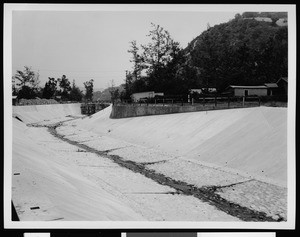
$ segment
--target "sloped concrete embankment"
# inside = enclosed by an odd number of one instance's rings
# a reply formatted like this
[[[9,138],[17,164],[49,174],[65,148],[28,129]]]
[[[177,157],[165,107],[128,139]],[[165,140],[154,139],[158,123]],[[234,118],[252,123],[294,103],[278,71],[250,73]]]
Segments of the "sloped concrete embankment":
[[[265,221],[281,221],[286,220],[287,208],[286,209],[287,192],[286,188],[270,184],[256,179],[249,175],[241,175],[239,169],[235,172],[226,171],[223,167],[216,168],[206,165],[200,163],[196,160],[187,159],[181,156],[173,156],[155,149],[126,142],[122,139],[114,139],[109,135],[114,131],[110,131],[105,135],[101,135],[94,133],[94,129],[89,131],[76,126],[81,123],[86,123],[90,124],[94,122],[92,116],[86,119],[64,123],[66,124],[57,128],[60,138],[65,141],[78,146],[82,149],[101,155],[113,160],[118,164],[152,179],[159,183],[175,188],[178,192],[194,196],[204,201],[208,201],[214,206],[234,216],[237,216],[243,220],[248,221],[258,220]],[[113,124],[117,127],[123,126],[118,121]],[[107,112],[103,111],[99,116],[103,116]],[[262,168],[257,165],[257,169]],[[145,123],[145,126],[150,125]]]
[[[56,221],[60,220],[85,221],[95,221],[99,220],[116,221],[120,221],[143,220],[143,217],[122,202],[108,191],[102,188],[83,175],[80,168],[85,165],[95,165],[95,161],[91,164],[86,161],[95,158],[90,155],[88,156],[84,153],[78,152],[78,148],[67,144],[55,138],[44,128],[29,127],[15,118],[13,121],[13,142],[12,165],[12,200],[19,218],[22,221]],[[103,162],[98,157],[97,161],[105,168],[112,166],[114,164],[107,164]],[[94,167],[90,167],[89,173],[94,170]],[[79,166],[78,159],[83,160]]]
[[[121,139],[128,142],[163,151],[178,156],[182,156],[195,162],[205,162],[226,169],[232,169],[240,173],[267,181],[272,181],[286,187],[287,177],[287,108],[278,108],[264,107],[236,109],[187,113],[169,114],[158,116],[135,117],[119,119],[111,119],[109,118],[112,107],[108,108],[99,112],[88,118],[73,122],[80,128],[117,139]]]
[[[262,176],[285,184],[287,171],[286,160],[287,136],[286,138],[287,112],[286,108],[268,108],[236,109],[224,111],[216,111],[165,115],[159,116],[128,118],[118,120],[110,119],[111,107],[110,107],[92,116],[68,123],[67,130],[76,129],[70,134],[73,138],[80,131],[92,131],[102,136],[114,138],[162,151],[176,155],[176,159],[165,162],[153,163],[149,162],[153,156],[138,155],[136,149],[128,153],[128,159],[131,160],[144,158],[147,165],[159,173],[177,180],[183,180],[188,179],[189,183],[194,184],[198,183],[198,174],[204,175],[207,168],[203,171],[203,166],[199,167],[202,172],[195,172],[196,176],[188,175],[191,169],[187,165],[192,162],[194,168],[198,163],[208,162],[217,166],[221,169],[231,168],[237,171],[236,175],[247,173],[247,182],[226,185],[216,186],[217,193],[224,198],[251,209],[265,212],[285,219],[285,213],[281,213],[277,209],[286,203],[286,190],[281,188],[257,181],[257,176]],[[116,150],[110,155],[119,155],[123,158],[130,147]],[[260,200],[268,200],[257,206],[256,194]],[[271,200],[266,193],[270,193],[276,200]],[[278,208],[268,206],[267,202],[273,204]],[[255,198],[250,195],[249,190],[254,194]],[[191,178],[197,180],[191,183]],[[91,140],[91,135],[86,138]],[[253,188],[258,191],[253,193]],[[268,210],[264,210],[264,204]],[[105,141],[98,141],[102,144]]]
[[[55,136],[51,135],[43,125],[28,126],[14,118],[14,126],[12,198],[21,221],[37,221],[100,220],[107,220],[111,221],[120,220],[136,220],[141,221],[145,220],[160,221],[166,220],[195,221],[239,221],[239,219],[224,212],[205,202],[191,196],[181,195],[173,188],[158,183],[129,168],[109,159],[105,152],[97,151],[55,134],[56,126],[60,126],[68,129],[68,126],[61,126],[62,123],[48,124],[49,131]],[[80,135],[81,139],[95,139],[91,133],[86,137]],[[95,141],[106,145],[106,141],[97,137]],[[109,141],[109,145],[124,145],[117,142]],[[124,161],[124,165],[129,163]]]
[[[81,115],[81,112],[80,103],[76,103],[72,104],[56,104],[42,105],[20,106],[13,106],[13,117],[17,117],[20,120],[26,123],[35,123],[43,121],[47,121],[55,119],[59,119],[63,118],[67,116],[77,116]]]

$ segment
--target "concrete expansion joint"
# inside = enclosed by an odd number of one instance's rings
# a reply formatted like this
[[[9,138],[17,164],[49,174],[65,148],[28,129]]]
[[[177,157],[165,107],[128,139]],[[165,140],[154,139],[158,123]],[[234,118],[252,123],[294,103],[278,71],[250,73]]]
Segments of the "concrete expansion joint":
[[[164,160],[157,161],[151,162],[141,162],[138,164],[145,165],[150,165],[162,163],[165,163],[169,161],[170,160],[166,159]]]
[[[147,166],[145,165],[151,165],[155,164],[164,163],[174,160],[181,158],[179,156],[171,159],[166,159],[157,161],[149,162],[140,162],[139,164]]]
[[[137,194],[137,195],[141,194],[145,195],[143,194],[148,194],[150,195],[155,194],[170,195],[176,195],[181,194],[180,192],[176,191],[174,192],[123,192],[123,194]]]
[[[60,126],[63,126],[64,123],[67,122],[75,120],[77,120],[82,117],[76,117],[68,116],[72,118],[64,121],[48,124],[43,124],[43,122],[47,121],[45,120],[40,122],[30,123],[26,124],[26,126],[31,127],[43,127],[52,128],[56,128]]]
[[[233,187],[237,185],[253,181],[255,181],[255,179],[251,179],[243,181],[230,184],[221,186],[204,186],[201,188],[209,190],[216,191],[219,189],[231,187]]]
[[[128,145],[130,146],[119,147],[111,149],[100,151],[107,154],[114,151],[122,149],[129,147],[133,146],[132,145]]]
[[[269,216],[263,211],[257,211],[250,208],[225,199],[217,193],[217,189],[234,186],[243,183],[252,181],[253,179],[248,180],[228,185],[222,186],[211,186],[203,187],[199,188],[185,182],[173,179],[146,167],[147,164],[135,162],[130,160],[126,160],[120,156],[110,154],[106,151],[99,151],[94,148],[88,146],[79,142],[71,140],[57,133],[56,128],[62,124],[57,124],[57,126],[53,126],[48,128],[49,132],[54,136],[72,145],[74,145],[89,152],[96,154],[100,156],[111,160],[115,163],[122,167],[130,170],[133,172],[138,173],[158,183],[158,184],[167,186],[175,189],[174,194],[184,195],[188,196],[192,196],[201,200],[228,214],[238,218],[244,221],[261,221],[272,222],[285,221],[281,218],[277,219]],[[165,162],[168,160],[158,161],[161,162]]]
[[[81,143],[85,143],[97,140],[95,139],[90,139],[86,140],[80,141]],[[71,135],[66,136],[69,137],[76,135],[75,133]]]

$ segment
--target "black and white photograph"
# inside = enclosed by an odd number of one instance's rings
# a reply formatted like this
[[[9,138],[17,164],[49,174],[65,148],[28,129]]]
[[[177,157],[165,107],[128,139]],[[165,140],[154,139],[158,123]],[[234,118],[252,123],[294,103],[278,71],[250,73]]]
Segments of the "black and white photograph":
[[[9,228],[98,228],[102,229],[161,228],[244,228],[295,229],[295,131],[296,77],[296,5],[275,5],[127,4],[4,4],[4,11],[4,153],[4,227]]]

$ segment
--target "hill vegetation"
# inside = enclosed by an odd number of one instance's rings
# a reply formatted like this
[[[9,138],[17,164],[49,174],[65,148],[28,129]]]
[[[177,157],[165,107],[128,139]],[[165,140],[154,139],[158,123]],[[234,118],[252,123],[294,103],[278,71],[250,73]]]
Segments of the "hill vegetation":
[[[199,72],[199,77],[200,83],[204,86],[215,87],[221,90],[225,89],[229,84],[242,85],[257,85],[269,82],[276,82],[281,76],[287,76],[287,27],[282,27],[272,23],[250,19],[246,19],[241,16],[237,16],[228,23],[221,24],[208,29],[190,43],[184,51],[188,54],[189,64],[197,68]]]
[[[131,47],[129,51],[132,55],[133,70],[127,72],[125,83],[125,89],[124,98],[129,98],[133,92],[150,91],[163,92],[168,95],[188,94],[190,89],[195,88],[200,88],[215,87],[220,92],[224,91],[230,84],[239,85],[258,85],[270,82],[275,82],[281,77],[287,77],[287,62],[288,32],[287,25],[275,24],[280,20],[286,21],[288,15],[283,12],[272,13],[268,12],[246,12],[241,15],[239,13],[229,22],[210,27],[200,35],[191,41],[185,49],[179,48],[179,44],[171,38],[170,34],[160,26],[152,24],[153,29],[149,33],[151,41],[148,45],[142,45],[138,46],[136,42],[131,42]]]
[[[93,91],[93,85],[94,79],[84,82],[85,90],[85,95],[81,89],[75,84],[75,80],[73,80],[72,84],[65,74],[60,78],[48,77],[48,81],[46,82],[44,87],[40,87],[39,73],[32,70],[31,67],[24,66],[24,70],[17,70],[15,74],[12,78],[12,95],[17,97],[18,100],[24,99],[27,100],[32,100],[29,103],[35,104],[44,101],[40,98],[46,99],[50,103],[54,102],[54,99],[61,102],[71,102],[92,101]],[[42,103],[46,103],[45,101]]]

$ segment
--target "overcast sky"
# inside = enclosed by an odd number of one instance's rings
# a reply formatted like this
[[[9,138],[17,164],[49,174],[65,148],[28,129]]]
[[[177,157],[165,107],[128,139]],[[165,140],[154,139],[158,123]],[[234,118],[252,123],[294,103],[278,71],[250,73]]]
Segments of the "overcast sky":
[[[94,78],[94,88],[106,88],[114,80],[115,86],[124,83],[125,71],[132,69],[131,56],[127,51],[130,47],[130,41],[136,40],[138,44],[148,43],[150,39],[146,36],[151,28],[151,22],[160,25],[170,33],[172,38],[180,43],[181,47],[186,47],[189,42],[207,29],[207,23],[211,26],[222,23],[234,18],[235,12],[201,12],[133,11],[13,11],[12,18],[12,66],[13,74],[18,70],[23,70],[24,66],[29,66],[40,74],[41,86],[51,77],[57,78],[65,74],[71,82],[74,78],[78,86],[83,87],[83,82]]]

